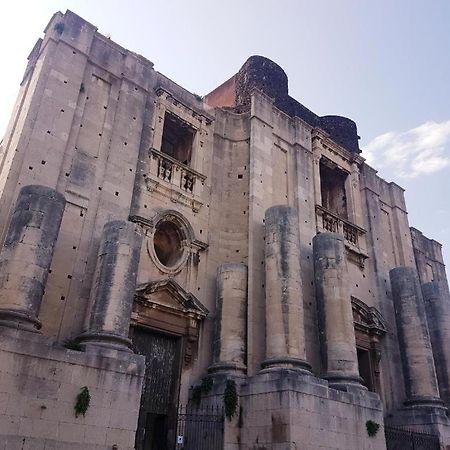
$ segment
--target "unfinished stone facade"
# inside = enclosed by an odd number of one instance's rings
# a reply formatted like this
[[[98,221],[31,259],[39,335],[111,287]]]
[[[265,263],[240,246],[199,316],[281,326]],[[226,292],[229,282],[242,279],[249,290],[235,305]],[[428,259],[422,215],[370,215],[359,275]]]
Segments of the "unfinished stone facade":
[[[26,449],[277,450],[297,449],[386,450],[384,424],[436,434],[444,448],[450,445],[450,429],[447,417],[450,395],[450,297],[440,245],[409,226],[402,188],[377,176],[360,155],[356,123],[341,116],[320,117],[288,95],[288,77],[276,63],[257,55],[248,59],[238,73],[202,99],[155,71],[151,62],[102,36],[94,26],[69,11],[55,14],[32,51],[8,129],[0,149],[0,450]],[[213,446],[204,427],[195,434],[188,426],[180,428],[179,404],[221,407],[226,402],[226,419]],[[76,415],[73,407],[85,385],[91,396],[88,410]]]

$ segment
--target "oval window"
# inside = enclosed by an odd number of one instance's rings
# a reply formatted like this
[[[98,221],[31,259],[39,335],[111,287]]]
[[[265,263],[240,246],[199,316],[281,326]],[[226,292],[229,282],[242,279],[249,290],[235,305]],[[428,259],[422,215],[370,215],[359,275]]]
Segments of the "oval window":
[[[159,261],[165,266],[170,268],[176,265],[183,255],[182,237],[180,229],[172,222],[163,220],[157,224],[154,236],[154,250]]]

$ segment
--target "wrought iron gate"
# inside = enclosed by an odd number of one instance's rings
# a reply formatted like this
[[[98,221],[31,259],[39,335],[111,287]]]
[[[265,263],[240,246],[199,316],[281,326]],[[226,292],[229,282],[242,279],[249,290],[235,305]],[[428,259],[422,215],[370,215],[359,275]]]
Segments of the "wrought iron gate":
[[[177,439],[176,450],[223,450],[223,441],[224,419],[223,408],[218,406],[207,406],[198,408],[187,406],[180,406],[178,414]]]
[[[419,432],[387,426],[385,426],[385,431],[387,450],[440,450],[440,444],[438,436],[431,434]]]

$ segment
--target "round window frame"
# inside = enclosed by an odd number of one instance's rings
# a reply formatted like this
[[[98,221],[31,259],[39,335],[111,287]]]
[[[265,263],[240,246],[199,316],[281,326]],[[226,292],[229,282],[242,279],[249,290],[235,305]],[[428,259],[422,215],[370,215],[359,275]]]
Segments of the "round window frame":
[[[166,211],[159,214],[154,218],[150,237],[147,241],[147,250],[152,260],[158,269],[162,272],[171,275],[173,275],[181,271],[185,266],[189,257],[191,244],[194,239],[193,229],[187,220],[181,214],[176,211]],[[165,222],[169,222],[178,228],[180,239],[180,245],[181,255],[174,265],[168,266],[164,265],[160,260],[156,252],[155,245],[155,235],[160,225]]]

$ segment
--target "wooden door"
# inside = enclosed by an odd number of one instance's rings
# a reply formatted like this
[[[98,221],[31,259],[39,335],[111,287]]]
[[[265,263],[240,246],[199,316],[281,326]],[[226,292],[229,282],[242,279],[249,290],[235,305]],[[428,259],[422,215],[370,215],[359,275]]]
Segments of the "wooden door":
[[[172,450],[175,444],[176,422],[181,360],[181,338],[142,328],[135,327],[132,331],[132,339],[135,352],[145,356],[146,362],[143,390],[141,398],[140,411],[136,436],[136,450]]]

